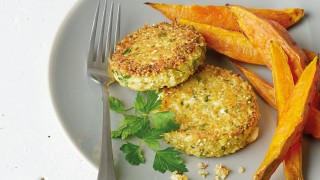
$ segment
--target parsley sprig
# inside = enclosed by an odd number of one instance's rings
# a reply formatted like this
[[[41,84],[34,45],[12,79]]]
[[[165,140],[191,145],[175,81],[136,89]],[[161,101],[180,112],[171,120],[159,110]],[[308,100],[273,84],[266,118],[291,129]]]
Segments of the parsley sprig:
[[[138,92],[134,102],[134,107],[126,109],[123,103],[118,98],[110,97],[110,109],[123,115],[124,119],[120,124],[118,129],[112,132],[112,138],[121,138],[123,141],[129,137],[135,137],[139,139],[139,146],[130,142],[127,142],[121,146],[120,150],[126,155],[125,158],[131,165],[138,165],[146,162],[144,157],[141,144],[144,144],[156,153],[155,154],[153,165],[154,170],[164,173],[168,170],[169,171],[188,172],[184,161],[181,157],[181,152],[171,147],[164,149],[160,149],[160,141],[162,138],[163,133],[173,131],[179,129],[179,125],[173,119],[176,115],[170,111],[156,112],[161,106],[162,102],[159,97],[159,94],[153,91],[148,91],[145,96],[142,93]],[[128,114],[132,109],[134,109],[134,113]]]

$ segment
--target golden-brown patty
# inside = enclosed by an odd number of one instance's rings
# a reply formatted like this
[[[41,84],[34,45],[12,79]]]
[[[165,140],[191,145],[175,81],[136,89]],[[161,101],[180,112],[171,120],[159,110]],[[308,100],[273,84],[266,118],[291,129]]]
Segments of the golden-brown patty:
[[[195,30],[192,26],[186,25],[174,24],[163,22],[152,26],[145,25],[140,29],[124,38],[117,46],[117,48],[110,61],[111,70],[113,71],[115,79],[122,85],[130,88],[134,90],[144,91],[149,90],[157,90],[164,87],[172,87],[184,81],[195,72],[199,65],[203,64],[206,48],[205,40],[200,33]]]
[[[165,140],[170,143],[176,148],[184,151],[188,154],[194,155],[198,157],[210,157],[217,156],[217,157],[235,152],[256,139],[258,134],[257,122],[259,117],[258,108],[256,102],[256,97],[250,85],[246,82],[238,75],[228,70],[208,65],[203,65],[188,80],[175,87],[163,89],[161,111],[170,110],[176,114],[176,120],[180,126],[179,130],[164,134]]]

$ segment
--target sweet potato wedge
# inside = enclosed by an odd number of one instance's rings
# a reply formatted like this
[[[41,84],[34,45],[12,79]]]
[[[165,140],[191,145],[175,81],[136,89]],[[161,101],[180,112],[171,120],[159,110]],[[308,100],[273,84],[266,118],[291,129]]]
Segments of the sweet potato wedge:
[[[262,57],[258,52],[251,44],[248,40],[242,33],[213,26],[189,21],[184,19],[180,19],[176,21],[182,24],[186,24],[194,26],[204,37],[208,46],[220,53],[232,58],[238,61],[254,64],[263,65],[265,64]],[[306,55],[308,60],[307,64],[312,61],[312,60],[317,54],[311,51],[305,49],[303,50]]]
[[[283,116],[285,106],[288,100],[288,98],[291,94],[294,88],[294,83],[290,68],[288,62],[287,56],[279,45],[274,42],[270,42],[270,48],[272,59],[272,74],[274,85],[276,100],[277,111],[279,117]],[[302,170],[302,149],[300,139],[301,141],[301,134],[300,137],[298,141],[297,141],[291,146],[286,155],[283,163],[286,179],[303,179]],[[286,119],[278,118],[280,120],[284,120]]]
[[[303,180],[302,167],[302,151],[301,136],[295,143],[293,146],[291,146],[286,155],[283,163],[285,176],[286,176],[286,179],[291,180],[291,179],[298,180]]]
[[[220,53],[239,61],[253,64],[264,65],[265,63],[263,59],[256,49],[255,49],[243,34],[237,31],[228,30],[222,28],[201,23],[193,22],[183,19],[178,19],[177,22],[182,24],[186,24],[193,25],[204,37],[208,46]],[[304,49],[305,55],[306,53],[308,59],[307,64],[314,58],[317,54],[311,51]]]
[[[239,27],[236,22],[233,18],[231,13],[227,9],[225,6],[210,6],[190,5],[168,4],[159,4],[147,2],[146,4],[152,7],[160,12],[164,15],[169,19],[173,21],[177,19],[185,19],[191,21],[223,28],[231,30],[240,31]],[[296,23],[303,17],[304,13],[303,9],[296,8],[292,8],[280,10],[272,9],[266,9],[250,8],[250,10],[259,15],[267,19],[272,20],[277,22],[286,28]]]
[[[235,5],[226,5],[233,14],[241,29],[248,39],[253,46],[262,56],[263,54],[265,64],[270,68],[272,67],[271,61],[270,46],[270,41],[273,41],[280,45],[287,55],[289,60],[289,62],[295,82],[301,74],[304,68],[307,63],[307,58],[303,51],[292,38],[286,30],[281,25],[277,23],[258,16],[249,10],[241,6]]]
[[[208,46],[220,53],[232,58],[232,59],[243,62],[248,63],[261,65],[265,65],[263,59],[255,48],[251,44],[246,37],[241,32],[235,31],[225,29],[218,27],[200,23],[188,21],[184,19],[180,19],[176,21],[182,24],[186,24],[194,26],[204,37]],[[306,49],[302,49],[306,56],[307,60],[306,65],[310,63],[318,54]]]
[[[306,134],[310,134],[315,138],[320,140],[320,111],[317,109],[313,107],[311,107],[309,113],[309,118],[305,126],[304,131]]]
[[[258,52],[249,42],[245,36],[241,33],[237,31],[232,31],[217,27],[204,24],[197,23],[182,19],[179,19],[177,22],[181,24],[186,24],[194,26],[203,36],[205,38],[207,45],[218,52],[223,54],[236,60],[248,63],[263,65],[264,62],[260,60],[263,59]]]
[[[269,179],[273,173],[284,159],[289,149],[298,139],[304,128],[308,114],[309,110],[309,104],[312,100],[316,92],[315,84],[317,79],[319,75],[319,69],[317,64],[317,60],[314,60],[306,67],[301,76],[297,82],[284,108],[284,113],[283,111],[282,116],[278,116],[278,124],[275,133],[268,150],[264,160],[263,161],[253,177],[253,179]]]
[[[270,49],[272,60],[272,74],[274,85],[276,104],[278,115],[278,116],[282,116],[283,110],[284,112],[284,107],[287,101],[288,97],[291,93],[294,87],[294,82],[289,65],[288,64],[288,60],[287,56],[280,46],[276,43],[274,42],[270,42]]]

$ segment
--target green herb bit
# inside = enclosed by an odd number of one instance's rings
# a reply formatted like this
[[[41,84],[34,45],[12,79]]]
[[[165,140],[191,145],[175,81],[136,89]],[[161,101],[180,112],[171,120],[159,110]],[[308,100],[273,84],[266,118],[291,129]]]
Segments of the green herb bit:
[[[126,142],[128,143],[122,145],[120,149],[122,152],[126,154],[125,160],[126,159],[130,164],[134,165],[138,165],[142,163],[145,163],[145,159],[142,153],[140,146],[138,146],[129,142]]]
[[[118,113],[124,113],[126,111],[124,105],[118,98],[115,98],[111,96],[109,97],[110,109]]]
[[[191,130],[191,128],[192,127],[188,126],[184,129],[185,132]]]
[[[121,55],[125,55],[130,53],[132,51],[131,48],[128,48],[124,50],[121,54]]]
[[[125,86],[129,85],[128,84],[128,79],[132,77],[129,75],[124,75],[120,72],[119,71],[115,71],[115,73],[118,77],[119,80],[123,82],[124,82]]]
[[[171,119],[175,118],[175,114],[169,111],[163,111],[165,112],[160,112],[153,114],[150,115],[151,118],[153,122],[155,128],[158,129],[162,129],[166,132],[174,131],[175,130],[179,129],[179,126],[176,121],[175,121]]]
[[[193,67],[197,68],[198,66],[198,59],[200,58],[198,58],[192,61],[192,63]]]
[[[148,114],[149,113],[152,111],[159,109],[161,106],[162,101],[160,100],[158,95],[156,92],[152,91],[148,91],[146,96],[148,97],[144,98],[142,94],[139,91],[137,94],[136,98],[134,102],[134,106],[136,110],[140,111],[140,112]]]
[[[159,140],[162,139],[162,135],[164,132],[163,130],[159,129],[152,128],[150,129],[142,129],[135,134],[138,138],[139,138],[149,147],[154,150],[156,150],[160,145],[160,144]]]
[[[226,150],[225,146],[222,146],[221,149],[222,153],[223,152]]]
[[[184,74],[184,72],[176,68],[167,68],[170,69],[180,72]]]
[[[120,81],[124,80],[124,81],[129,79],[130,78],[132,77],[129,75],[124,75],[118,71],[116,71],[114,72],[118,75],[116,76],[119,76],[119,80],[122,80]]]
[[[199,76],[194,76],[195,79],[199,82],[203,79]]]
[[[205,158],[205,154],[204,151],[201,151],[200,153],[200,157],[203,158]]]
[[[206,123],[204,123],[200,125],[199,128],[201,130],[205,130],[205,127],[209,124]]]
[[[126,80],[132,77],[129,75],[127,75],[123,76],[123,75],[119,77],[119,80]]]
[[[165,32],[160,32],[158,35],[158,37],[166,37],[167,35],[167,33]]]
[[[124,139],[131,135],[133,135],[137,132],[142,129],[150,126],[150,122],[147,120],[141,117],[130,115],[124,115],[125,117],[124,121],[121,122],[120,125],[119,129],[115,131],[112,131],[111,135],[113,138],[117,138],[121,137],[121,139]]]
[[[209,95],[207,95],[204,100],[206,102],[210,101],[209,100]]]
[[[172,172],[174,171],[183,172],[188,172],[188,169],[187,169],[183,159],[179,156],[182,154],[180,151],[176,150],[172,147],[168,147],[167,149],[161,150],[156,151],[155,159],[154,160],[153,167],[155,170],[163,173],[167,171],[168,170]]]

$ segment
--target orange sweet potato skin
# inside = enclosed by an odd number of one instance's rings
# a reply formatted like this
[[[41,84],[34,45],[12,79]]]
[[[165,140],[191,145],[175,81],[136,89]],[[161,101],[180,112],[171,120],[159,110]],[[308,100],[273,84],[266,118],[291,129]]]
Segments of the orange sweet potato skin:
[[[309,104],[312,100],[316,92],[315,84],[318,76],[319,76],[319,68],[317,65],[317,60],[314,60],[303,72],[286,104],[284,111],[281,116],[277,117],[279,118],[278,123],[275,134],[270,145],[264,160],[263,161],[253,177],[253,179],[269,179],[273,173],[284,159],[289,149],[298,139],[305,126],[306,120],[308,116],[309,108]]]
[[[280,46],[274,42],[271,42],[270,45],[271,49],[270,49],[272,57],[272,73],[275,91],[276,101],[278,116],[282,118],[284,111],[288,98],[291,94],[294,88],[294,82],[288,62],[288,58]],[[303,179],[302,170],[302,147],[300,142],[301,136],[298,141],[297,141],[291,146],[286,155],[283,163],[285,175],[287,179]],[[284,120],[286,119],[279,118],[279,120]]]
[[[305,126],[304,131],[306,134],[310,134],[315,138],[319,139],[320,141],[320,111],[317,109],[311,106],[309,114],[309,118]]]
[[[302,145],[299,139],[288,151],[283,162],[285,175],[287,179],[296,179],[298,180],[303,179],[302,168]],[[276,99],[274,93],[275,91],[271,85],[266,82],[257,75],[243,67],[238,63],[233,62],[236,67],[246,76],[256,90],[261,96],[264,99],[273,107],[278,110],[278,114],[281,114],[281,109],[283,110],[284,105],[277,107],[275,99]],[[307,122],[304,129],[304,133],[311,134],[315,138],[320,139],[320,111],[312,107],[311,106]],[[282,83],[280,85],[286,85],[280,89],[286,88],[293,89],[293,81],[292,77],[288,78],[280,79],[278,83]],[[280,68],[282,74],[291,73],[288,67],[284,68],[281,64]],[[285,96],[286,93],[289,94],[292,92],[288,91],[280,91],[280,93],[286,92],[281,96]],[[283,61],[277,61],[277,63],[283,63]],[[277,71],[277,70],[273,68],[273,71]],[[314,56],[309,57],[314,59]],[[279,103],[279,101],[276,102]]]
[[[303,51],[307,58],[307,64],[305,65],[308,65],[314,58],[318,56],[319,58],[319,54],[316,53],[306,49],[303,49]]]
[[[271,68],[271,62],[270,58],[265,62],[263,57],[268,58],[269,54],[260,55],[257,50],[247,39],[243,34],[238,32],[240,29],[231,12],[224,6],[209,6],[189,5],[167,4],[145,3],[148,5],[158,10],[170,19],[174,21],[179,21],[188,24],[194,25],[204,36],[209,46],[219,52],[239,61],[256,64],[265,64]],[[302,17],[304,13],[302,9],[297,9],[295,8],[283,10],[249,8],[250,11],[261,15],[265,18],[276,21],[276,19],[283,22],[289,21],[284,19],[290,19],[290,21],[297,22]],[[292,45],[296,44],[286,31],[276,23],[270,23],[271,29],[276,29],[278,34]],[[294,48],[287,48],[288,50],[292,49],[296,52],[297,56],[305,61],[304,55],[300,48]],[[302,71],[299,64],[297,65],[293,64],[293,68],[297,69],[299,75]],[[286,26],[282,22],[282,26]],[[265,50],[269,48],[261,48]],[[311,55],[308,51],[304,51]],[[293,61],[291,62],[295,63],[297,62]],[[266,38],[261,38],[266,40]],[[270,29],[270,27],[266,30]]]
[[[282,49],[278,44],[274,42],[270,42],[270,49],[272,60],[272,74],[274,85],[275,96],[278,113],[278,116],[282,116],[282,114],[284,110],[284,108],[289,96],[294,88],[294,82],[288,62],[288,60],[287,56]]]
[[[186,24],[194,26],[203,36],[208,46],[220,53],[239,61],[245,62],[247,63],[263,65],[263,61],[261,61],[262,58],[255,48],[251,45],[243,34],[237,31],[232,31],[217,27],[204,24],[197,23],[182,19],[178,19],[178,23],[182,24]]]
[[[289,27],[299,21],[304,15],[304,10],[302,9],[296,8],[292,8],[281,10],[277,10],[271,9],[267,10],[265,9],[259,10],[261,9],[247,8],[251,11],[260,16],[261,16],[266,19],[274,21],[280,24],[284,27],[286,28]]]
[[[236,21],[233,19],[232,14],[225,6],[214,6],[210,5],[206,6],[194,5],[166,4],[160,4],[147,2],[146,4],[150,6],[159,11],[169,19],[173,21],[177,19],[185,19],[191,21],[223,28],[230,30],[240,31],[240,29]],[[280,10],[272,9],[266,9],[250,8],[250,10],[259,15],[267,19],[275,21],[279,23],[286,28],[291,26],[299,21],[304,15],[303,9],[296,8],[292,8]]]
[[[283,163],[285,176],[287,177],[285,178],[289,180],[292,179],[299,180],[303,180],[302,167],[302,151],[301,136],[298,141],[296,141],[294,145],[291,146],[287,153]]]
[[[273,41],[280,45],[287,55],[289,60],[289,62],[295,82],[301,74],[305,66],[307,59],[303,51],[284,28],[276,22],[265,19],[258,16],[244,7],[236,5],[228,5],[229,10],[232,12],[238,24],[242,31],[256,50],[264,57],[263,59],[266,65],[271,69],[272,67],[271,60],[272,58],[270,52],[270,42]]]

